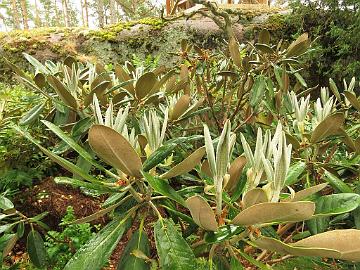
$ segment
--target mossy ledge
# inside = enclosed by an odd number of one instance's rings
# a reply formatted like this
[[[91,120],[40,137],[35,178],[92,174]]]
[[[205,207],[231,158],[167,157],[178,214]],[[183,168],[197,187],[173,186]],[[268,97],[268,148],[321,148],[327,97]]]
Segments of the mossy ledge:
[[[190,20],[181,19],[174,21],[165,21],[158,18],[145,18],[138,21],[124,22],[109,26],[103,29],[93,30],[82,28],[40,28],[29,31],[14,31],[7,33],[0,33],[0,57],[0,73],[3,74],[2,81],[11,78],[11,73],[4,65],[3,56],[25,69],[31,68],[21,53],[28,53],[41,61],[50,60],[55,61],[63,59],[70,55],[80,60],[97,61],[105,63],[122,63],[133,58],[134,53],[139,59],[144,59],[149,55],[160,57],[159,64],[171,65],[178,59],[173,53],[179,50],[181,40],[186,39],[191,42],[206,49],[215,49],[224,46],[224,34],[214,22],[207,18],[197,17]],[[278,31],[284,27],[278,11],[271,10],[271,12],[243,12],[241,17],[238,10],[235,16],[242,19],[233,25],[240,42],[253,36],[249,33],[263,24],[265,28]]]

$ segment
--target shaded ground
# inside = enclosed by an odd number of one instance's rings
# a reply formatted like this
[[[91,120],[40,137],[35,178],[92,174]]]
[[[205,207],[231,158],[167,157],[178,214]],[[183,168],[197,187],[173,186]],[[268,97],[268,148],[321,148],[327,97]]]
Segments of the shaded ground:
[[[28,216],[34,216],[43,212],[48,212],[48,214],[43,221],[50,227],[56,230],[62,218],[65,214],[68,206],[72,206],[75,214],[78,219],[92,214],[101,209],[100,203],[104,201],[104,198],[89,197],[81,193],[79,189],[75,189],[69,186],[61,185],[57,185],[53,180],[53,178],[48,178],[39,184],[25,190],[17,198],[15,202],[17,209],[18,209]],[[94,224],[105,224],[105,218],[101,218],[92,222]]]
[[[53,230],[59,230],[58,225],[65,214],[68,206],[72,206],[75,214],[78,219],[92,214],[101,209],[101,204],[105,199],[105,197],[96,198],[84,195],[79,189],[75,189],[69,186],[58,185],[54,182],[53,178],[49,177],[39,184],[24,190],[17,198],[15,202],[17,209],[29,217],[37,215],[46,211],[48,214],[43,221]],[[140,221],[134,221],[131,227],[128,231],[122,238],[115,249],[109,261],[109,265],[103,268],[103,270],[115,270],[117,265],[121,257],[123,251],[132,235],[139,227]],[[151,249],[153,252],[152,256],[155,255],[155,243],[153,231],[153,225],[158,218],[151,216],[146,216],[144,223],[144,230],[147,234],[150,241]],[[28,257],[25,251],[25,241],[21,241],[16,246],[11,256],[13,261],[28,261]],[[106,216],[96,220],[90,223],[105,225],[108,221]],[[163,212],[164,218],[167,214]]]

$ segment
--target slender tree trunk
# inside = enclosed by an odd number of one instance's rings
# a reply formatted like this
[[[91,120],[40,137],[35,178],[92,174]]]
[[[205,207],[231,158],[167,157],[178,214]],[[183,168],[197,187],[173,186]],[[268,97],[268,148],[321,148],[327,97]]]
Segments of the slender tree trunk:
[[[12,5],[12,9],[13,17],[14,25],[15,29],[20,29],[20,22],[19,18],[18,13],[16,2],[16,0],[13,0],[11,1]]]
[[[85,17],[86,27],[89,27],[89,15],[88,8],[88,4],[87,0],[84,0]]]
[[[21,0],[20,3],[21,9],[23,20],[23,25],[24,29],[29,29],[28,20],[28,13],[26,5],[26,0]]]
[[[69,27],[69,22],[68,9],[68,5],[67,0],[62,0],[63,13],[64,19],[65,27]]]
[[[55,18],[55,24],[56,26],[60,26],[60,22],[59,24],[60,20],[59,13],[57,2],[57,0],[54,0],[54,4]],[[48,22],[47,23],[48,25]]]
[[[80,0],[81,8],[81,12],[82,26],[85,27],[86,27],[85,17],[84,12],[84,7],[83,0]]]
[[[35,26],[37,27],[41,27],[42,24],[41,19],[39,13],[38,5],[37,0],[34,0],[35,10]]]
[[[97,10],[99,23],[99,27],[102,28],[104,27],[105,16],[104,11],[104,4],[103,0],[97,0]]]
[[[115,4],[115,0],[109,0],[110,16],[110,22],[111,24],[115,24],[117,21],[116,11]]]

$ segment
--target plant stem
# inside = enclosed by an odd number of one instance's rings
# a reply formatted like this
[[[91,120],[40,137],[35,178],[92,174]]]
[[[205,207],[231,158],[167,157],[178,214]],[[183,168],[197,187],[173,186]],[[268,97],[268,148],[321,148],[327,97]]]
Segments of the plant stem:
[[[217,178],[215,182],[216,188],[216,213],[219,218],[221,217],[222,211],[222,178],[216,177]]]
[[[129,188],[129,190],[130,192],[136,201],[139,203],[143,202],[143,200],[137,192],[131,185]]]
[[[234,244],[242,240],[249,235],[249,231],[248,229],[244,229],[246,230],[240,233],[240,234],[233,238],[229,240],[230,245],[231,244]]]
[[[148,202],[151,207],[157,215],[160,220],[162,220],[162,216],[158,209],[157,208],[153,203],[154,202],[150,201]]]

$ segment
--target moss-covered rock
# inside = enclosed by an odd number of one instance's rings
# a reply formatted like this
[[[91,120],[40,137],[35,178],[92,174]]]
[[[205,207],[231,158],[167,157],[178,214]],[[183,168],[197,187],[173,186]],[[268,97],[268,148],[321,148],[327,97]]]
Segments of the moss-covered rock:
[[[70,55],[81,60],[100,61],[104,63],[122,63],[133,58],[133,54],[144,60],[146,56],[151,55],[159,58],[159,63],[170,67],[177,59],[174,53],[179,50],[181,40],[185,39],[197,45],[207,49],[221,48],[225,46],[223,32],[210,18],[198,17],[190,20],[165,21],[158,18],[145,18],[135,22],[123,22],[97,30],[92,30],[81,28],[41,28],[29,31],[15,31],[8,33],[0,33],[0,54],[26,70],[30,67],[22,55],[25,52],[35,57],[40,61],[50,60],[57,61]],[[234,20],[239,19],[234,25],[234,30],[240,41],[244,41],[244,32],[259,26],[259,23],[255,18],[261,14],[265,14],[262,10],[249,12],[231,11],[234,15]],[[3,78],[9,78],[9,72],[5,66],[3,59],[0,59],[0,73]],[[268,29],[274,29],[267,24],[274,18],[275,29],[280,25],[278,17],[267,16],[264,23]],[[266,14],[274,14],[273,10]],[[247,18],[242,21],[238,18]]]

